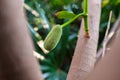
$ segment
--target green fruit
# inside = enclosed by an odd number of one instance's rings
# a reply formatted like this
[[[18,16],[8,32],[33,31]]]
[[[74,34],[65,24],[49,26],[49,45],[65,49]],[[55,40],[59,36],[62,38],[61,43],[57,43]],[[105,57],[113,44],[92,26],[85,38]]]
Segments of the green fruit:
[[[55,25],[57,26],[54,26],[47,36],[44,41],[44,48],[49,51],[50,51],[54,49],[58,43],[61,37],[62,33],[62,27],[59,25]]]

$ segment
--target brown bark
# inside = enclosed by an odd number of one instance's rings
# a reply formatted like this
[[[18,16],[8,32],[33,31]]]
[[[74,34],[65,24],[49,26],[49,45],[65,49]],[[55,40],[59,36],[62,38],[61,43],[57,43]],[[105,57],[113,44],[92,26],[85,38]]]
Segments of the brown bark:
[[[88,75],[91,71],[94,66],[96,59],[96,53],[98,40],[99,24],[100,20],[101,6],[101,0],[89,0],[89,9],[88,7],[89,11],[88,13],[89,19],[89,28],[90,38],[88,39],[84,37],[84,31],[83,26],[84,26],[82,22],[82,24],[78,39],[77,45],[75,51],[72,62],[70,68],[67,78],[67,80],[84,80],[86,79]]]
[[[120,14],[118,18],[119,19],[117,19],[109,33],[109,35],[107,37],[106,42],[106,46],[111,45],[111,43],[112,43],[115,36],[119,27],[120,23]],[[103,48],[101,48],[98,50],[97,57],[97,61],[99,61],[99,59],[100,59],[103,52]],[[106,50],[107,50],[107,49],[106,48]]]
[[[31,39],[26,25],[26,20],[25,22],[23,11],[21,2],[23,2],[23,0],[9,0],[11,1],[5,0],[0,0],[0,80],[43,80],[42,75],[39,69],[39,67],[37,61],[33,55],[33,47]]]
[[[96,63],[96,68],[94,70],[91,74],[89,78],[86,80],[120,80],[120,41],[119,43],[120,39],[120,29],[119,32],[116,37],[113,38],[108,47],[109,47],[109,51],[106,51],[105,57],[101,58],[97,64]],[[115,24],[115,26],[116,26],[120,27],[120,20],[117,20]]]

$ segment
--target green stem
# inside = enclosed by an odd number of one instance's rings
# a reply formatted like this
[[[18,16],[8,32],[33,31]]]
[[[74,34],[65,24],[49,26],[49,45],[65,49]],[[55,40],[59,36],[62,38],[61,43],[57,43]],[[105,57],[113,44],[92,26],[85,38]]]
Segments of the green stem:
[[[83,13],[81,13],[75,16],[75,17],[61,25],[62,28],[68,25],[78,18],[81,17],[85,18],[84,19],[84,24],[85,28],[84,26],[85,34],[86,35],[84,36],[89,37],[89,33],[88,20],[88,0],[84,0],[84,9]]]
[[[84,12],[83,12],[85,16],[84,17],[84,25],[85,27],[84,28],[85,32],[85,36],[88,37],[89,37],[89,33],[88,20],[88,0],[84,0]]]
[[[88,34],[89,30],[88,23],[88,17],[86,15],[84,18],[84,27],[85,25],[84,29],[87,34]]]
[[[81,13],[77,15],[73,18],[61,25],[62,28],[68,25],[78,18],[81,17],[85,16],[84,15],[84,13]]]
[[[88,32],[88,0],[84,0],[84,12],[83,13],[85,14],[84,19],[84,27],[85,25],[84,29],[87,34]]]
[[[84,14],[88,14],[88,0],[84,0]]]

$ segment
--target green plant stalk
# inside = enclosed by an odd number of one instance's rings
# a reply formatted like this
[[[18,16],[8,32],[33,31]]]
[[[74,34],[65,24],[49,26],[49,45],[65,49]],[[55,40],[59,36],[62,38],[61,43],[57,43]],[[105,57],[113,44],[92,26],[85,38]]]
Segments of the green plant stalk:
[[[88,17],[85,16],[84,19],[84,29],[86,34],[85,35],[85,36],[89,36],[89,32],[88,21]]]
[[[78,18],[81,17],[85,16],[84,15],[84,13],[81,13],[77,15],[73,18],[61,25],[62,28],[68,25]]]
[[[88,0],[84,0],[84,14],[86,14],[87,16],[88,12]]]
[[[85,36],[88,37],[89,37],[89,33],[88,20],[88,0],[84,0],[84,12],[83,12],[85,16],[84,17],[84,24]]]
[[[84,19],[84,24],[85,36],[89,38],[89,33],[88,20],[88,0],[84,0],[84,9],[83,13],[81,13],[75,16],[75,17],[61,25],[62,28],[68,25],[78,18],[81,17],[85,18]]]

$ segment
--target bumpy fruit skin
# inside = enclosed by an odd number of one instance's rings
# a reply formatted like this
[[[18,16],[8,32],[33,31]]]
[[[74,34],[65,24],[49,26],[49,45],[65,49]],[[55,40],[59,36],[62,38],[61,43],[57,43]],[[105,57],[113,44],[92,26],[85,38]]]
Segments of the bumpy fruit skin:
[[[62,33],[62,27],[59,25],[55,25],[57,26],[54,26],[47,36],[44,41],[44,48],[49,51],[50,51],[54,49],[58,43],[61,37]]]

